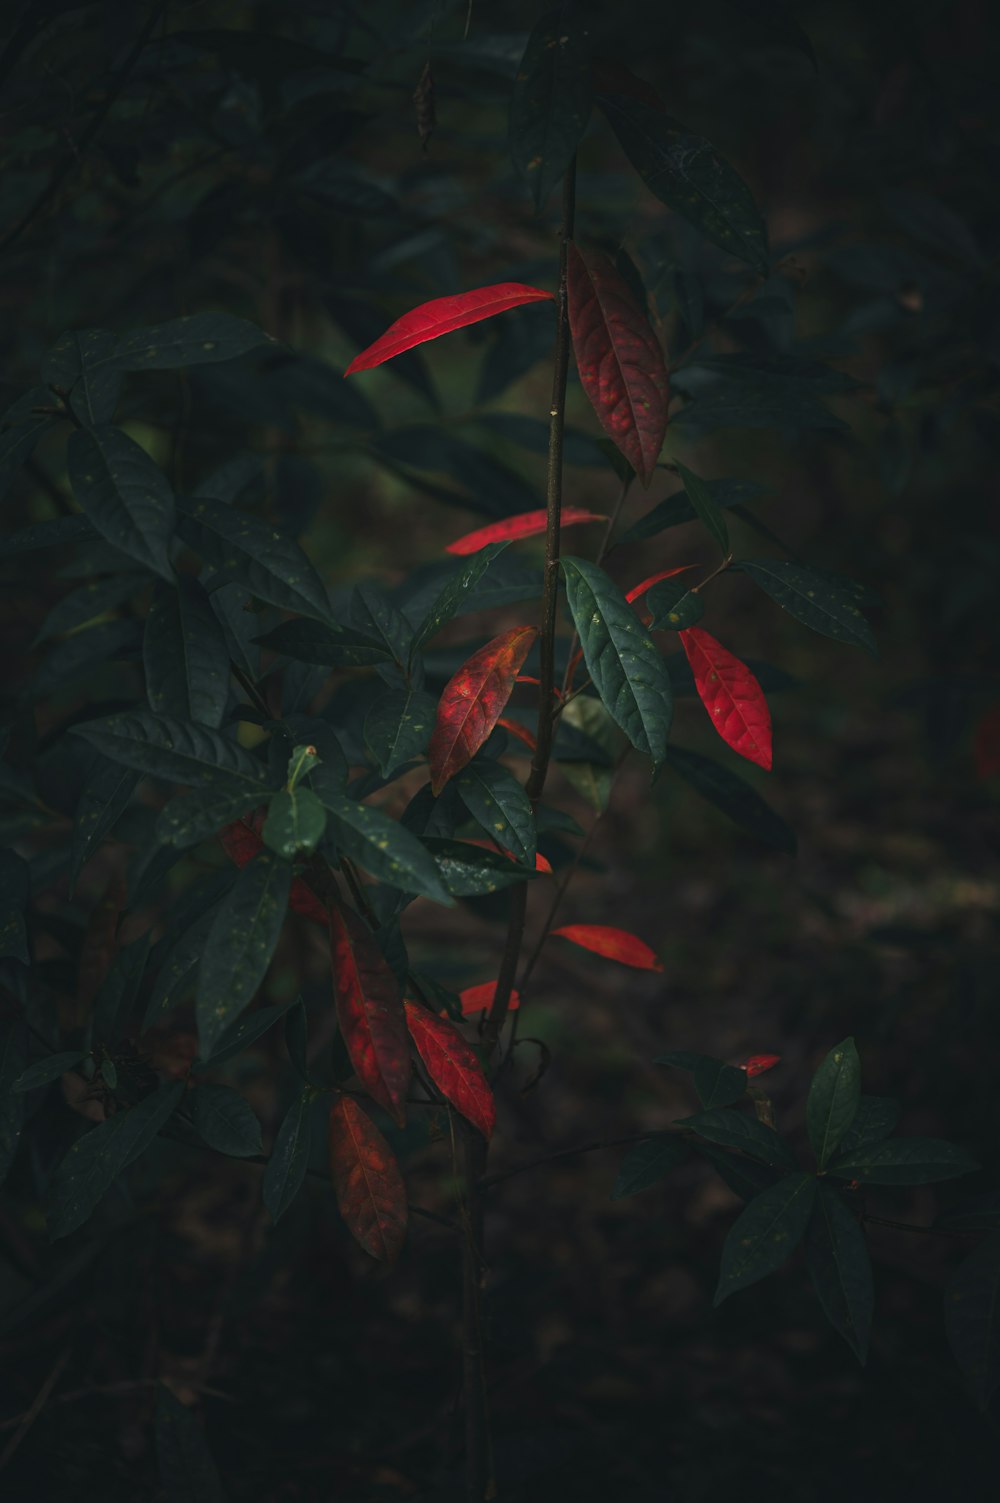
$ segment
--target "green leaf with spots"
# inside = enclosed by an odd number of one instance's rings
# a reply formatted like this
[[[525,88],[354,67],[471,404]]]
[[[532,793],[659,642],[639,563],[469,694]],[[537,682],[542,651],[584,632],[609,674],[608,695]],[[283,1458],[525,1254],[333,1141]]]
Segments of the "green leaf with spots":
[[[116,368],[124,371],[171,370],[232,360],[262,345],[276,346],[276,341],[251,322],[220,312],[207,312],[180,317],[161,324],[134,330],[117,340],[110,358]]]
[[[732,1294],[758,1281],[782,1266],[803,1237],[811,1215],[818,1184],[814,1176],[800,1172],[786,1176],[751,1200],[731,1228],[723,1249],[719,1281],[713,1303],[716,1307]]]
[[[74,416],[84,427],[90,428],[109,423],[113,418],[122,387],[122,373],[110,360],[116,345],[116,336],[104,329],[68,330],[44,356],[40,372],[43,382],[61,392]]]
[[[425,755],[435,720],[436,702],[432,695],[421,689],[410,689],[381,693],[368,711],[364,725],[364,741],[384,778],[388,778],[412,759]]]
[[[284,1214],[300,1190],[305,1178],[308,1167],[312,1138],[310,1106],[312,1098],[312,1091],[307,1086],[291,1105],[281,1124],[264,1174],[262,1192],[265,1207],[275,1222]]]
[[[411,661],[425,646],[463,607],[492,562],[508,545],[506,540],[488,545],[462,562],[448,581],[439,592],[416,631],[411,648]]]
[[[155,828],[157,838],[161,844],[184,849],[208,840],[226,825],[257,808],[268,797],[268,789],[255,783],[232,788],[209,786],[171,799],[158,814]]]
[[[74,495],[84,513],[108,542],[169,582],[174,578],[168,552],[176,521],[176,501],[166,477],[146,452],[120,429],[105,425],[88,430],[77,430],[70,435],[67,451],[68,472]]]
[[[677,1121],[677,1125],[721,1146],[737,1149],[752,1159],[772,1167],[794,1167],[795,1160],[785,1140],[751,1114],[723,1108],[715,1108]]]
[[[409,660],[414,633],[409,621],[395,608],[380,590],[369,584],[360,584],[352,592],[349,613],[350,627],[361,635],[382,645],[388,658],[395,661],[404,671]]]
[[[180,537],[213,567],[212,586],[236,582],[261,601],[322,621],[328,620],[330,612],[326,589],[311,563],[295,542],[266,523],[214,499],[203,497],[178,501],[177,531]]]
[[[235,795],[243,790],[256,790],[265,798],[269,787],[265,766],[235,741],[212,729],[173,718],[140,711],[115,715],[72,727],[73,733],[82,736],[103,755],[140,773],[173,782],[216,790]]]
[[[645,603],[652,616],[648,630],[682,631],[701,620],[704,610],[701,594],[689,588],[678,580],[664,580],[649,590]]]
[[[663,1133],[654,1135],[631,1149],[622,1161],[610,1198],[615,1200],[627,1197],[658,1183],[689,1157],[689,1150],[676,1134]]]
[[[308,788],[297,787],[292,790],[282,790],[272,796],[267,817],[261,831],[265,845],[287,860],[312,854],[325,833],[327,819],[326,812],[319,798]]]
[[[813,1284],[825,1314],[836,1331],[843,1337],[863,1366],[866,1360],[874,1303],[874,1293],[871,1263],[864,1234],[840,1193],[828,1183],[819,1183],[816,1199],[805,1237],[805,1255]]]
[[[193,1093],[192,1117],[196,1130],[204,1142],[221,1153],[237,1157],[251,1157],[262,1153],[262,1145],[260,1124],[246,1099],[236,1090],[226,1085],[208,1083],[200,1084]]]
[[[455,780],[455,786],[470,815],[490,837],[515,856],[518,861],[530,866],[534,863],[537,847],[534,815],[531,803],[521,783],[503,765],[481,756],[468,764]]]
[[[0,540],[0,558],[11,558],[27,553],[53,547],[64,547],[75,543],[93,541],[100,535],[85,516],[73,515],[26,526]],[[7,435],[0,429],[0,480],[2,480],[2,463],[3,443]]]
[[[175,920],[174,935],[168,949],[159,961],[159,966],[141,1026],[143,1032],[160,1023],[165,1015],[179,1003],[187,989],[194,984],[197,969],[216,915],[219,899],[204,910],[196,913],[192,921],[183,926]],[[235,879],[234,873],[230,881],[230,887]]]
[[[254,997],[265,976],[278,941],[287,906],[292,877],[292,866],[264,849],[240,871],[230,891],[220,903],[207,937],[198,972],[196,1013],[201,1057],[208,1057],[223,1034]]]
[[[806,1104],[806,1117],[810,1142],[820,1169],[825,1169],[855,1117],[860,1101],[861,1063],[853,1038],[849,1037],[828,1053],[812,1080]]]
[[[452,897],[468,897],[485,895],[527,880],[533,880],[537,872],[521,866],[498,852],[474,846],[464,842],[440,837],[424,837],[422,844],[433,856],[442,880]]]
[[[184,1081],[162,1086],[127,1110],[120,1110],[97,1127],[84,1133],[73,1145],[52,1174],[46,1199],[46,1213],[50,1237],[53,1241],[67,1235],[87,1221],[99,1202],[118,1176],[145,1151],[177,1107],[185,1092]]]
[[[911,1137],[889,1138],[879,1143],[859,1145],[830,1164],[828,1172],[836,1177],[850,1180],[855,1179],[863,1184],[910,1185],[938,1182],[972,1173],[980,1166],[965,1150],[945,1140]]]
[[[197,581],[185,578],[177,581],[175,586],[159,585],[144,630],[143,653],[147,697],[153,712],[195,722],[217,729],[222,725],[230,693],[230,660],[225,635],[203,589]]]
[[[818,633],[852,645],[860,645],[875,656],[876,642],[870,626],[859,609],[858,602],[863,596],[863,587],[848,580],[836,580],[797,564],[779,560],[763,559],[737,562],[733,567],[746,574],[782,608],[798,620]]]
[[[564,175],[586,127],[591,108],[590,64],[583,25],[563,8],[550,11],[539,20],[532,31],[516,74],[510,105],[509,139],[512,161],[531,191],[537,212],[541,210],[552,189]]]
[[[748,782],[727,768],[700,754],[672,745],[666,749],[665,762],[703,797],[720,809],[739,826],[772,848],[794,854],[796,847],[795,834]]]
[[[656,646],[621,590],[597,565],[582,559],[565,556],[562,560],[568,603],[580,640],[587,669],[607,711],[637,749],[650,755],[656,765],[663,761],[672,717],[672,692],[669,676]]]
[[[397,821],[381,812],[324,786],[319,794],[329,814],[331,832],[339,850],[378,880],[402,891],[427,897],[451,907],[451,897],[434,861],[418,838]]]

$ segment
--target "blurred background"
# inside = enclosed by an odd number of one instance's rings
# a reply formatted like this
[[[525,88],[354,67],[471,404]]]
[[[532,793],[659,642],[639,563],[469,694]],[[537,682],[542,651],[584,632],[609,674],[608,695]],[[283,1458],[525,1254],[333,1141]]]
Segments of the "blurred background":
[[[662,1126],[697,1107],[685,1076],[650,1062],[666,1050],[783,1056],[766,1083],[780,1127],[804,1141],[804,1100],[812,1069],[845,1034],[857,1038],[867,1091],[899,1098],[902,1130],[967,1143],[986,1166],[975,1182],[871,1195],[873,1213],[925,1227],[942,1208],[996,1185],[1000,714],[996,449],[1000,408],[1000,120],[992,8],[983,1],[621,4],[584,6],[595,56],[632,68],[745,176],[769,224],[773,274],[757,280],[648,194],[596,112],[579,152],[577,236],[584,247],[629,255],[676,373],[665,460],[757,486],[751,517],[730,522],[738,554],[784,553],[864,584],[879,657],[810,634],[735,574],[711,586],[703,624],[734,652],[770,667],[776,767],[760,774],[724,749],[693,696],[678,700],[674,740],[744,776],[797,838],[732,822],[668,769],[654,785],[636,757],[625,764],[562,909],[562,921],[625,926],[659,949],[663,975],[628,971],[552,941],[536,971],[503,1087],[493,1169]],[[64,328],[128,328],[214,307],[255,320],[286,350],[127,386],[120,421],[189,493],[236,455],[239,500],[296,534],[332,589],[433,579],[449,540],[494,518],[543,505],[552,308],[526,307],[342,382],[349,358],[417,302],[499,280],[555,286],[558,194],[536,215],[506,146],[512,76],[542,7],[513,0],[125,4],[10,3],[0,59],[3,406],[17,401]],[[943,1336],[942,1287],[969,1240],[872,1227],[877,1299],[871,1358],[864,1372],[822,1318],[801,1262],[712,1311],[719,1250],[740,1203],[703,1164],[627,1200],[610,1200],[622,1149],[608,1147],[513,1176],[490,1193],[487,1222],[494,1437],[503,1498],[709,1499],[992,1496],[997,1417],[976,1413]],[[200,1406],[227,1492],[234,1500],[432,1500],[459,1496],[458,1246],[451,1228],[417,1215],[401,1265],[383,1275],[349,1242],[331,1204],[321,1129],[309,1189],[275,1228],[259,1206],[259,1168],[166,1144],[144,1162],[144,1213],[113,1207],[107,1232],[48,1247],[24,1153],[0,1195],[0,1452],[12,1440],[4,1497],[158,1498],[148,1423],[157,1377]],[[3,563],[5,720],[58,810],[76,796],[46,740],[60,724],[141,685],[138,663],[76,659],[71,676],[39,684],[32,644],[42,620],[84,568],[66,551]],[[447,912],[418,901],[406,919],[414,964],[454,990],[495,977],[503,931],[500,899]],[[76,976],[58,922],[80,933],[145,840],[140,810],[85,872],[72,898],[55,889],[48,978],[56,992]],[[620,485],[585,397],[571,377],[566,501],[609,513]],[[693,522],[613,549],[606,566],[624,588],[673,564],[712,565],[711,543]],[[43,440],[6,494],[6,531],[71,509],[60,450]],[[287,930],[269,985],[270,1000],[290,1000],[302,978],[317,1033],[329,1008],[323,948],[301,923]],[[724,388],[696,357],[736,351],[821,361],[814,386],[776,378],[770,390]],[[293,1086],[281,1042],[270,1036],[236,1062],[234,1078],[271,1131]],[[400,1145],[414,1202],[440,1217],[454,1210],[448,1145],[417,1131]],[[436,644],[437,687],[483,638],[531,617],[520,603],[460,617]],[[361,675],[329,688],[302,674],[292,692],[348,720],[376,689]],[[546,795],[588,829],[598,812],[583,780],[556,767]],[[44,856],[46,829],[5,790],[5,832]],[[626,499],[628,527],[679,487],[665,468]],[[59,1387],[27,1428],[23,1420],[56,1363]],[[398,814],[425,774],[388,789],[384,806]],[[558,833],[544,846],[558,869],[576,845]],[[156,923],[156,905],[124,915],[134,934]],[[185,1046],[177,1033],[156,1041],[160,1067]],[[593,556],[596,532],[579,530],[565,547]],[[528,932],[537,934],[548,896],[534,897]]]

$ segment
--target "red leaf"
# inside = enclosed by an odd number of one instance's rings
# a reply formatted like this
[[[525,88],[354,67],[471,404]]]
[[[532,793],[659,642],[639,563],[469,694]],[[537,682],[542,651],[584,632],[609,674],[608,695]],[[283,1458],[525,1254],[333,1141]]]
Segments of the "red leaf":
[[[411,1067],[404,1013],[401,1004],[399,984],[365,925],[352,911],[333,908],[330,913],[330,923],[337,1018],[350,1060],[365,1090],[402,1125],[405,1118],[405,1100]]]
[[[459,999],[463,1015],[467,1016],[491,1008],[498,982],[492,981],[467,988],[460,993]],[[516,1010],[520,1005],[520,996],[516,989],[511,992],[509,1003],[509,1010]]]
[[[533,753],[536,749],[536,742],[529,730],[520,723],[508,717],[498,717],[497,725],[502,727],[524,743]]]
[[[553,869],[550,862],[542,853],[536,852],[534,864],[536,871],[545,874],[553,874]],[[477,838],[467,840],[466,843],[493,851],[497,848],[492,841]],[[501,847],[502,854],[516,864],[520,864],[513,852],[506,848]]]
[[[681,630],[679,635],[691,667],[698,693],[722,739],[740,755],[768,770],[772,768],[772,739],[770,714],[763,691],[750,669],[699,626]]]
[[[493,1135],[496,1112],[493,1094],[479,1060],[472,1047],[449,1021],[438,1017],[412,1001],[406,1000],[404,1004],[410,1033],[431,1079],[447,1100],[488,1139]]]
[[[995,704],[986,711],[979,720],[974,730],[974,754],[977,778],[984,782],[996,777],[1000,776],[1000,704]]]
[[[263,842],[259,834],[241,819],[222,829],[220,836],[221,843],[228,857],[241,869],[263,848]],[[326,907],[301,878],[296,878],[292,882],[288,905],[295,911],[325,926],[329,920]],[[254,820],[263,818],[263,810],[259,816],[253,816]]]
[[[694,567],[693,565],[684,565],[658,572],[633,587],[626,595],[626,599],[629,603],[633,603],[643,595],[654,585],[665,579],[673,577]]]
[[[605,431],[646,484],[651,478],[664,440],[669,396],[668,377],[661,346],[626,282],[606,257],[593,257],[590,266],[571,242],[568,247],[568,311],[575,354],[582,385]]]
[[[448,780],[465,766],[489,737],[509,698],[518,674],[538,633],[535,627],[518,627],[499,635],[470,657],[446,685],[438,705],[436,722],[428,753],[432,792],[436,797]]]
[[[623,964],[636,968],[662,972],[664,967],[653,951],[645,942],[628,932],[614,927],[594,925],[569,925],[551,931],[552,935],[562,937],[583,948]]]
[[[355,357],[345,371],[345,376],[357,371],[375,367],[413,347],[465,326],[526,303],[553,299],[552,293],[516,282],[506,282],[432,300],[422,304],[393,323],[382,336]]]
[[[446,551],[452,554],[461,555],[471,554],[494,542],[516,540],[546,532],[547,512],[541,509],[506,518],[500,521],[478,529],[457,539],[448,545]],[[590,522],[607,522],[607,517],[578,507],[563,507],[561,514],[561,527]]]
[[[356,1101],[348,1096],[340,1096],[332,1104],[329,1122],[329,1144],[332,1180],[339,1210],[352,1235],[372,1257],[388,1263],[393,1262],[402,1248],[407,1228],[407,1206],[405,1188],[398,1164],[386,1140]]]
[[[769,1070],[779,1063],[782,1057],[777,1054],[761,1054],[751,1056],[738,1067],[745,1071],[748,1078],[752,1078]]]

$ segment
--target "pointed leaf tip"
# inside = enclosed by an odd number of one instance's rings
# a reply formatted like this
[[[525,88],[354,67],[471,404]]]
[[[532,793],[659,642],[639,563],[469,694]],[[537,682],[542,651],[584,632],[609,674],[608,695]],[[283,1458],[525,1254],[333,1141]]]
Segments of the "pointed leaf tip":
[[[648,945],[635,935],[615,927],[596,925],[568,925],[551,931],[553,936],[563,938],[587,950],[631,967],[659,972],[664,970],[663,964]]]
[[[679,632],[679,636],[693,673],[696,688],[717,732],[728,745],[742,756],[767,770],[772,768],[772,736],[770,712],[760,684],[749,668],[702,628],[693,626]]]
[[[476,289],[468,292],[430,300],[396,320],[383,335],[355,357],[344,372],[345,377],[355,372],[372,368],[420,344],[507,310],[527,303],[553,300],[552,293],[520,283],[507,282]]]

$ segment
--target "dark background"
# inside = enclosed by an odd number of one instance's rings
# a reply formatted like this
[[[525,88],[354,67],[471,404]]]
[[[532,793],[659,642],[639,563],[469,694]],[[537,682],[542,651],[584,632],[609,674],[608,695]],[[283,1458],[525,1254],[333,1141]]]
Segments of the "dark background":
[[[720,320],[749,278],[646,192],[596,115],[580,152],[578,235],[584,245],[627,249],[645,277],[672,359],[706,326],[715,349],[809,350],[862,383],[828,405],[845,426],[671,431],[667,449],[704,475],[754,479],[770,488],[758,514],[797,555],[859,579],[875,594],[879,659],[809,634],[734,577],[713,590],[705,625],[734,651],[784,668],[798,684],[774,698],[775,772],[750,778],[799,835],[796,858],[766,850],[675,781],[629,763],[564,911],[565,921],[620,923],[658,946],[666,972],[654,978],[551,945],[522,1025],[552,1051],[549,1070],[524,1094],[538,1055],[526,1044],[503,1092],[493,1167],[667,1123],[696,1106],[683,1078],[647,1062],[665,1049],[698,1049],[735,1061],[765,1050],[784,1056],[768,1082],[781,1128],[804,1139],[803,1104],[811,1069],[847,1033],[857,1037],[868,1090],[900,1098],[903,1130],[969,1143],[987,1167],[974,1183],[872,1195],[873,1211],[924,1226],[940,1208],[991,1186],[997,1127],[997,738],[977,726],[998,703],[996,457],[1000,351],[997,58],[987,3],[640,4],[593,7],[595,54],[625,63],[660,90],[674,115],[713,140],[753,187],[782,267],[738,318]],[[487,517],[543,504],[543,459],[475,422],[484,411],[546,417],[551,321],[529,308],[345,385],[343,365],[402,311],[425,299],[509,277],[554,286],[556,196],[537,218],[505,147],[510,80],[538,6],[486,3],[463,4],[10,4],[3,51],[0,252],[4,396],[15,401],[64,327],[130,327],[212,307],[250,317],[309,361],[158,376],[136,391],[126,425],[185,488],[238,450],[265,456],[259,496],[335,585],[370,577],[390,585]],[[504,1499],[872,1498],[993,1496],[997,1418],[976,1413],[943,1337],[942,1287],[967,1241],[872,1228],[878,1305],[866,1371],[823,1322],[801,1262],[712,1311],[719,1250],[739,1202],[702,1166],[625,1201],[608,1200],[621,1150],[610,1148],[523,1174],[491,1192],[487,1222],[495,1443]],[[274,1229],[259,1204],[259,1169],[166,1145],[138,1174],[148,1193],[72,1243],[48,1248],[23,1157],[0,1197],[0,1449],[58,1362],[59,1381],[0,1479],[4,1497],[156,1498],[149,1425],[154,1383],[163,1375],[200,1410],[232,1500],[385,1500],[450,1498],[460,1462],[457,1240],[418,1216],[400,1266],[384,1276],[344,1236],[319,1159],[308,1191]],[[495,975],[503,928],[480,910],[453,917],[420,904],[421,966],[457,988]],[[12,707],[30,682],[33,633],[68,583],[44,553],[4,572],[5,674]],[[613,554],[608,568],[624,586],[670,564],[712,559],[693,525]],[[9,528],[65,510],[65,477],[44,447],[6,499]],[[275,1040],[240,1060],[234,1079],[272,1130],[291,1083]],[[321,1030],[324,957],[311,935],[291,929],[274,966],[273,1000],[291,995],[304,966]],[[449,1148],[413,1142],[406,1172],[416,1204],[451,1213]],[[437,419],[507,469],[485,476],[422,446]],[[592,463],[569,467],[566,500],[607,511],[617,490],[610,468]],[[82,923],[129,852],[127,834],[85,873],[71,911]],[[422,152],[411,98],[428,59],[436,77],[438,126]],[[678,742],[729,759],[692,700],[677,715]],[[514,614],[456,622],[442,653],[517,623]],[[668,475],[628,501],[631,520],[675,486]],[[596,436],[596,420],[572,383],[570,424]],[[586,806],[557,773],[549,793],[586,823]],[[85,690],[100,701],[128,666]],[[761,541],[734,524],[744,552]]]

